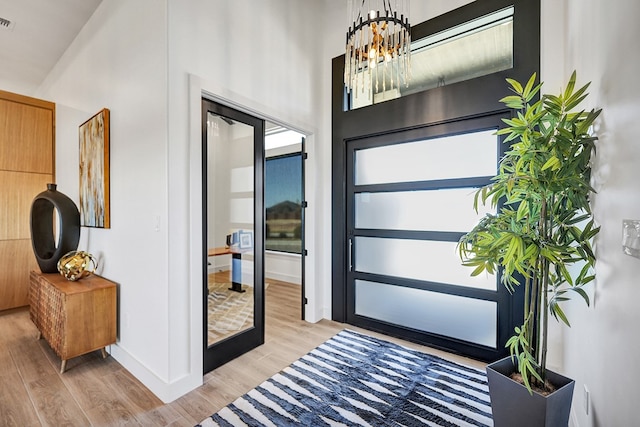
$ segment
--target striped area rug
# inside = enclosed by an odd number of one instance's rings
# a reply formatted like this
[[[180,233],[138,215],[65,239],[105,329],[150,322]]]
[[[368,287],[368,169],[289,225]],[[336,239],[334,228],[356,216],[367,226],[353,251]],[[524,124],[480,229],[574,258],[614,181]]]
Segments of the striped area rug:
[[[260,385],[210,417],[202,421],[198,426],[359,426],[493,426],[486,376],[483,371],[452,362],[353,331],[344,330]]]

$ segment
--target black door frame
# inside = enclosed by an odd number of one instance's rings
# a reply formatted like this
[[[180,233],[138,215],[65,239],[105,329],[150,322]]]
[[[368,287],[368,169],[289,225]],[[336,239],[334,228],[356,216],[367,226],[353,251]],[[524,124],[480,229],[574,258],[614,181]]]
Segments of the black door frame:
[[[306,307],[307,303],[306,292],[306,257],[308,253],[306,246],[306,212],[308,205],[306,198],[306,161],[308,157],[306,150],[306,137],[301,137],[301,173],[302,177],[301,188],[302,196],[301,207],[301,320],[306,320]]]
[[[510,6],[514,7],[513,23],[514,30],[513,39],[514,47],[513,68],[473,79],[456,83],[353,110],[347,109],[343,78],[344,68],[344,54],[332,60],[332,274],[332,319],[341,322],[347,322],[347,236],[346,141],[439,125],[446,126],[457,121],[477,118],[508,112],[498,100],[509,93],[505,79],[510,78],[526,82],[533,72],[540,72],[540,0],[483,0],[466,5],[430,20],[412,27],[412,39],[416,40]],[[500,316],[498,321],[510,329],[521,320],[519,313],[511,313],[510,317]],[[404,338],[412,339],[411,335]]]
[[[203,281],[202,286],[203,304],[203,370],[204,374],[264,343],[264,226],[264,153],[265,121],[259,118],[203,97],[201,101],[202,111],[202,168],[201,172],[202,180],[202,255]],[[207,170],[208,147],[207,140],[207,117],[209,112],[246,124],[254,128],[254,248],[254,327],[233,336],[211,346],[208,345],[208,325],[207,314],[208,310],[207,285],[208,270],[207,263],[207,254],[208,246],[207,201],[208,187],[206,178]]]

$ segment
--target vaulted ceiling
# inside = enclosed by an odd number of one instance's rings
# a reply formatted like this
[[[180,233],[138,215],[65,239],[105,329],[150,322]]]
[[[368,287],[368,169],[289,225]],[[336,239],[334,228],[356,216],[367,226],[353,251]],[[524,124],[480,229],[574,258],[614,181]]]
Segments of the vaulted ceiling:
[[[103,0],[0,0],[0,89],[20,92],[29,95],[37,89],[102,1]]]

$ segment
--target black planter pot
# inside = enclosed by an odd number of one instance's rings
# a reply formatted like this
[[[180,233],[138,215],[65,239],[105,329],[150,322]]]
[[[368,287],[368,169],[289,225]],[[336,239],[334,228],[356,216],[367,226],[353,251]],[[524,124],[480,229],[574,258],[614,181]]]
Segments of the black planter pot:
[[[34,253],[39,266],[43,273],[57,273],[57,262],[66,253],[77,250],[80,234],[80,217],[78,209],[74,202],[64,194],[56,191],[56,184],[47,184],[47,190],[37,195],[32,202],[31,211],[31,237]],[[54,207],[57,211],[59,220],[57,225],[58,242],[55,242],[54,231]]]
[[[566,427],[568,424],[575,381],[547,369],[547,379],[558,389],[547,396],[543,396],[534,392],[532,396],[522,384],[511,379],[510,375],[517,370],[509,356],[498,361],[488,365],[486,369],[487,373],[492,410],[495,427],[537,427],[541,426],[554,427]]]

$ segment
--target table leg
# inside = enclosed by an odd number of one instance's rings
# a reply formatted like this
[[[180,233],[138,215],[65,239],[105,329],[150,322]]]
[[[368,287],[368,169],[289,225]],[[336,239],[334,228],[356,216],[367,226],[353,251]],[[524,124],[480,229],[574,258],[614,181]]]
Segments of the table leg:
[[[241,257],[241,253],[232,253],[232,287],[228,289],[230,290],[241,293],[246,291],[242,289],[242,280]]]
[[[104,347],[102,349],[101,347],[101,352],[103,359],[107,358],[108,354],[107,355],[106,351]]]
[[[60,374],[64,373],[66,369],[66,364],[67,360],[62,360],[61,365]]]

